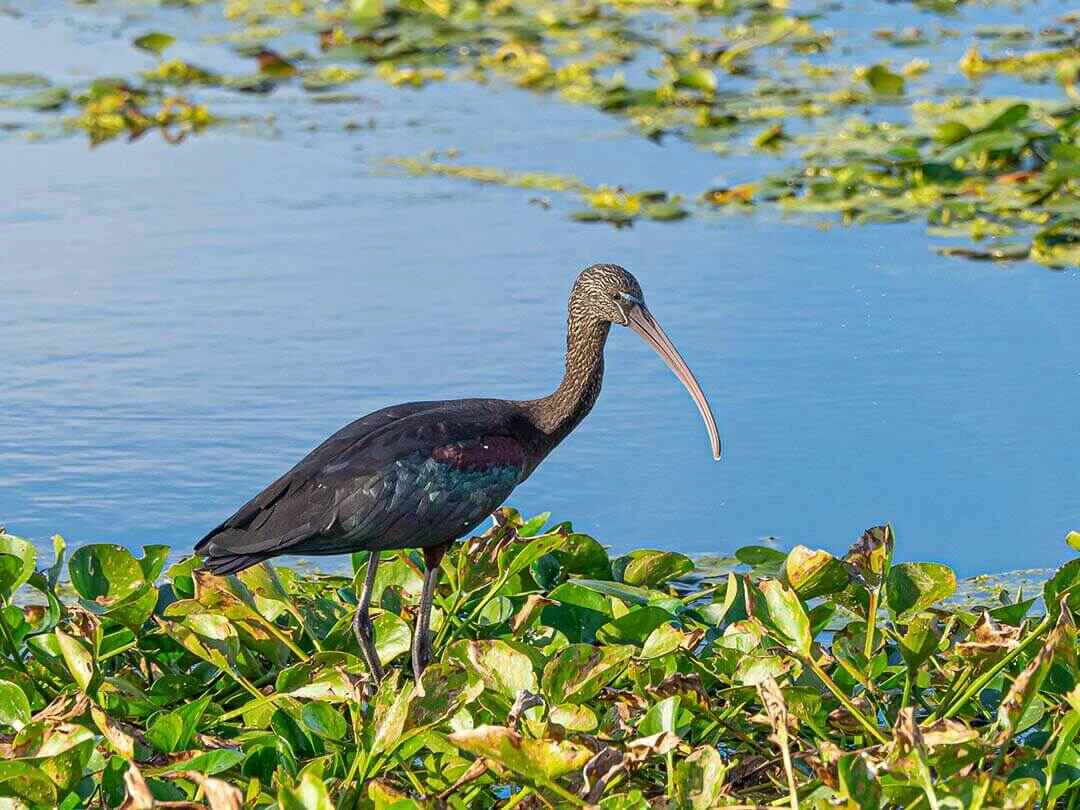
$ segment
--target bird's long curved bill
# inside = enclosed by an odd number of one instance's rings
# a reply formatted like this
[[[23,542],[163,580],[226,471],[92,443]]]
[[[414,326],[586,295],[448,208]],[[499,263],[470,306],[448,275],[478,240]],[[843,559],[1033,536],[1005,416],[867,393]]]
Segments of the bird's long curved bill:
[[[706,397],[693,374],[673,344],[652,315],[643,305],[634,305],[628,314],[629,326],[636,332],[655,350],[683,384],[693,399],[705,423],[709,438],[714,459],[719,460],[721,453],[721,445],[716,424]]]

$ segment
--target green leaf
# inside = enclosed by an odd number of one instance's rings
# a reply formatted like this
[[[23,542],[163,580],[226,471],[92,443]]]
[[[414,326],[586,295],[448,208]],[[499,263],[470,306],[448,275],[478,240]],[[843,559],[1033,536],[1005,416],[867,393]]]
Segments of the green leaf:
[[[198,727],[199,722],[210,702],[210,695],[206,696],[173,711],[159,715],[147,730],[146,735],[148,741],[161,753],[169,754],[187,750],[190,746]]]
[[[876,93],[884,95],[901,95],[906,87],[904,77],[891,71],[888,67],[882,64],[875,64],[865,72],[865,79],[870,88]]]
[[[589,535],[574,533],[567,536],[563,545],[551,553],[568,573],[588,578],[611,579],[611,564],[607,552],[602,545]]]
[[[805,657],[809,655],[813,639],[810,633],[809,621],[803,605],[794,591],[776,579],[767,579],[758,582],[758,588],[764,596],[772,625],[782,634],[779,640],[793,652]]]
[[[380,663],[385,666],[399,656],[410,652],[412,631],[408,623],[399,616],[388,611],[384,611],[375,617],[372,622],[376,650]]]
[[[71,556],[68,567],[70,580],[77,593],[84,599],[107,607],[126,598],[145,584],[143,568],[127,548],[111,544],[93,544],[80,547]]]
[[[836,593],[844,589],[850,580],[842,563],[832,555],[822,550],[812,550],[799,544],[789,552],[785,561],[785,578],[801,599],[805,600],[820,596]]]
[[[693,562],[685,555],[674,552],[649,549],[636,550],[613,561],[612,570],[616,578],[629,585],[643,587],[654,587],[690,572],[694,567]]]
[[[907,667],[913,671],[918,669],[935,651],[942,637],[943,628],[932,613],[915,613],[909,617],[907,626],[899,641],[899,651]]]
[[[709,810],[722,804],[721,799],[727,767],[721,755],[713,745],[705,745],[695,749],[691,754],[676,764],[674,782],[676,802],[692,810]]]
[[[547,595],[559,604],[545,606],[541,613],[541,622],[560,631],[572,642],[592,642],[598,629],[613,618],[608,598],[577,581],[562,583]]]
[[[682,699],[678,694],[666,698],[654,704],[646,713],[638,725],[638,735],[649,736],[662,732],[666,732],[682,736],[693,719],[692,714],[682,706]]]
[[[210,776],[227,771],[243,762],[245,758],[244,752],[228,748],[221,748],[197,754],[190,759],[175,764],[176,770],[195,771]]]
[[[302,722],[307,729],[318,736],[333,740],[341,740],[349,729],[344,716],[328,703],[317,701],[304,705],[302,712]]]
[[[738,549],[735,553],[735,558],[741,563],[755,567],[770,565],[780,565],[786,562],[788,555],[778,549],[762,546],[746,546]]]
[[[95,674],[94,659],[80,641],[64,632],[59,628],[55,628],[54,634],[64,661],[75,682],[82,691],[86,692]]]
[[[532,661],[527,655],[501,640],[460,641],[448,651],[448,656],[459,661],[479,677],[485,688],[502,695],[512,702],[521,690],[536,692],[537,680]]]
[[[0,680],[0,724],[18,731],[25,725],[30,722],[31,714],[30,705],[25,692],[12,682],[5,680]]]
[[[304,772],[301,776],[300,780],[294,787],[283,784],[279,786],[277,796],[278,804],[281,810],[335,810],[324,781],[311,772]]]
[[[557,742],[551,740],[524,738],[513,730],[501,726],[483,725],[474,729],[459,731],[448,735],[448,739],[457,747],[476,756],[492,759],[522,777],[543,784],[580,769],[592,756],[592,751],[568,740]]]
[[[29,580],[35,569],[36,553],[32,544],[21,538],[5,533],[0,533],[0,600],[7,603],[17,590]]]
[[[133,45],[142,50],[158,55],[162,53],[173,44],[177,41],[174,36],[160,32],[151,32],[133,39]]]
[[[1068,545],[1075,550],[1080,551],[1080,532],[1076,531],[1069,531],[1065,539]]]
[[[638,606],[624,615],[600,627],[596,634],[597,639],[606,644],[643,644],[652,632],[661,625],[671,621],[672,616],[669,611],[653,605]]]
[[[583,703],[595,697],[603,687],[609,684],[623,672],[633,652],[633,648],[629,646],[616,646],[594,647],[588,644],[572,644],[562,650],[545,665],[542,680],[542,691],[553,704]]]
[[[843,755],[837,763],[837,771],[840,783],[840,795],[862,810],[877,810],[881,805],[881,786],[871,770],[866,758],[863,754],[856,753]]]
[[[898,621],[904,621],[909,617],[955,594],[957,582],[955,574],[948,566],[938,563],[901,563],[890,567],[886,582],[886,595],[889,608]]]
[[[27,762],[6,760],[0,762],[0,796],[8,797],[21,800],[35,807],[56,807],[56,785],[45,772]]]
[[[644,660],[664,658],[670,655],[680,648],[686,639],[686,634],[677,628],[670,621],[655,628],[645,641],[638,657]]]

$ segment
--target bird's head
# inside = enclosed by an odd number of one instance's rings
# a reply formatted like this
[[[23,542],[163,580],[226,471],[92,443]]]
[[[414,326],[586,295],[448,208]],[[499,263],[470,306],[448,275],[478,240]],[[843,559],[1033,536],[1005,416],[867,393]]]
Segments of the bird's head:
[[[627,326],[636,332],[656,351],[687,389],[701,414],[708,431],[713,457],[718,460],[721,453],[721,445],[715,421],[706,398],[695,377],[675,347],[646,306],[641,286],[632,274],[620,266],[612,264],[595,264],[585,269],[576,280],[570,297],[570,316]]]

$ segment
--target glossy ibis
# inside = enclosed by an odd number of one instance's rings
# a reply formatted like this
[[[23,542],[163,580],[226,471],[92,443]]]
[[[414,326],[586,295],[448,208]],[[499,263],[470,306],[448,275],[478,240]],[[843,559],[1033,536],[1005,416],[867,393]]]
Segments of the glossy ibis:
[[[413,675],[418,678],[430,655],[429,619],[440,562],[448,546],[489,517],[591,410],[600,391],[603,372],[603,350],[612,323],[632,328],[657,352],[688,390],[705,421],[714,458],[720,459],[720,440],[706,398],[687,365],[646,307],[638,281],[620,266],[600,264],[585,269],[574,282],[569,302],[565,375],[551,395],[532,400],[471,399],[406,403],[385,408],[358,419],[337,432],[201,540],[195,547],[210,572],[228,575],[280,554],[324,555],[370,551],[366,577],[353,625],[358,642],[373,677],[382,678],[368,613],[380,551],[407,548],[422,548],[426,569],[412,650]]]

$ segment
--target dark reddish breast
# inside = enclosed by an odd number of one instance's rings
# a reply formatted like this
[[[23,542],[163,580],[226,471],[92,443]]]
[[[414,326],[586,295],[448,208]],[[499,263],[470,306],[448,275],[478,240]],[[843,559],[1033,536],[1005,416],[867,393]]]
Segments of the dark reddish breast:
[[[479,469],[497,466],[524,467],[525,455],[521,445],[510,437],[495,436],[469,442],[454,443],[437,447],[432,451],[432,458],[439,462],[448,464],[458,469]]]

